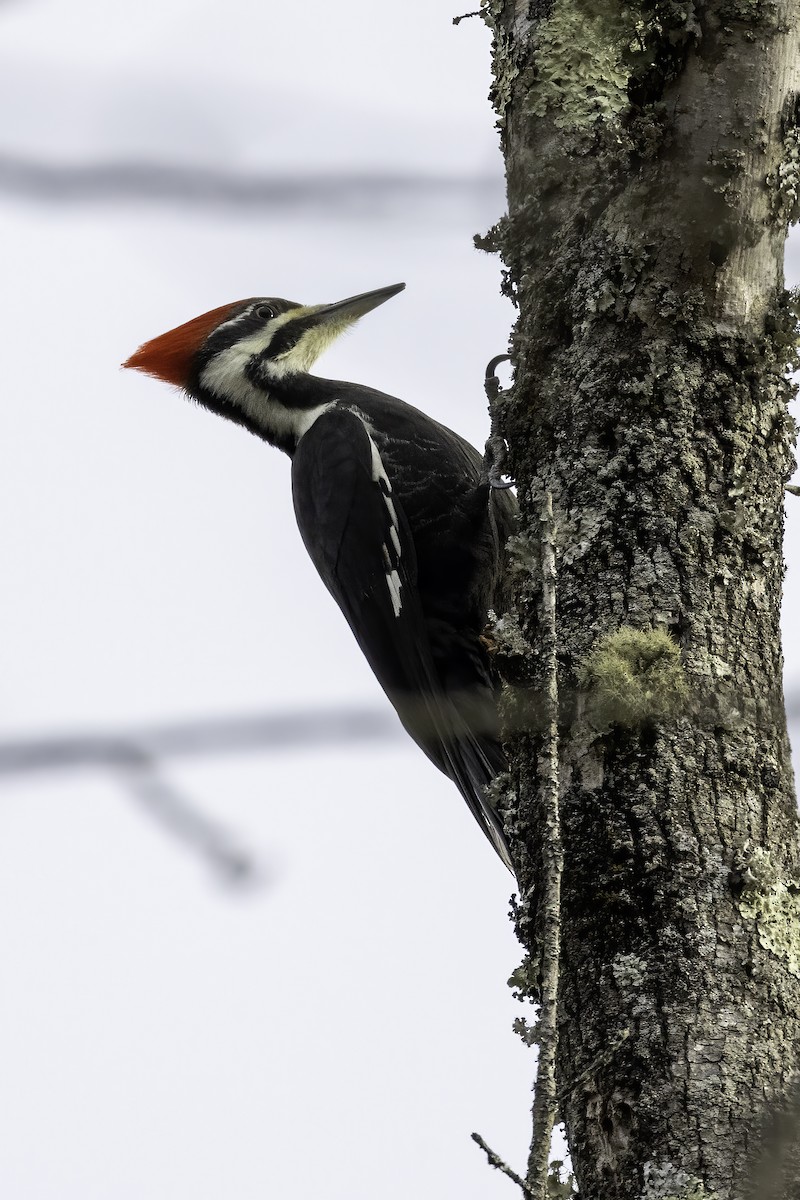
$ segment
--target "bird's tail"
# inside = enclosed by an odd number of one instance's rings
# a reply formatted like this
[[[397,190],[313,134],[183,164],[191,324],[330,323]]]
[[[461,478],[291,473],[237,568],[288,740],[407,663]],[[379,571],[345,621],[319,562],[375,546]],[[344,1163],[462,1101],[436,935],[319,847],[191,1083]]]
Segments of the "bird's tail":
[[[483,831],[508,869],[515,874],[502,821],[487,794],[487,789],[497,776],[506,769],[506,760],[496,730],[497,719],[494,704],[472,692],[448,694],[440,692],[424,695],[421,706],[418,696],[412,703],[393,700],[407,730],[435,765],[455,783]]]
[[[487,789],[499,773],[507,766],[499,742],[490,742],[476,735],[465,726],[460,736],[448,738],[442,746],[447,764],[443,769],[452,778],[487,837],[510,872],[515,873],[502,821],[487,794]]]

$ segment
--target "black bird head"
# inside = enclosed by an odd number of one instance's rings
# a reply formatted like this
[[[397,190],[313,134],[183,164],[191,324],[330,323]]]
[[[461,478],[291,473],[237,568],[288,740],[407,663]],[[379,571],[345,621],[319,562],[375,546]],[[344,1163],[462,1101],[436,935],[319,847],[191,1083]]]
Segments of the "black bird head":
[[[404,289],[402,282],[330,304],[307,306],[280,298],[252,298],[213,309],[143,344],[122,366],[136,369],[182,389],[201,404],[237,422],[284,449],[291,449],[302,434],[309,411],[328,401],[323,384],[307,374],[323,351],[362,316]]]

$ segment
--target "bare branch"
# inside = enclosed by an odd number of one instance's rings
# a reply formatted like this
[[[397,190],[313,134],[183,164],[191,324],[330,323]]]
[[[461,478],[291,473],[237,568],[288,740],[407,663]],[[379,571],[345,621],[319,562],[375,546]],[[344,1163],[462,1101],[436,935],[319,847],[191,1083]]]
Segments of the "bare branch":
[[[478,1133],[473,1132],[470,1137],[486,1154],[490,1166],[500,1171],[512,1180],[522,1191],[525,1196],[534,1197],[533,1193],[525,1181],[495,1153]]]
[[[542,644],[546,666],[545,713],[547,725],[542,756],[541,779],[545,809],[543,856],[544,861],[543,928],[537,1074],[534,1093],[532,1139],[527,1175],[528,1192],[538,1200],[547,1200],[551,1141],[557,1108],[556,1085],[556,1056],[558,1041],[558,997],[561,943],[561,882],[563,863],[560,817],[559,707],[556,608],[557,570],[552,495],[547,492],[541,517],[542,535]]]

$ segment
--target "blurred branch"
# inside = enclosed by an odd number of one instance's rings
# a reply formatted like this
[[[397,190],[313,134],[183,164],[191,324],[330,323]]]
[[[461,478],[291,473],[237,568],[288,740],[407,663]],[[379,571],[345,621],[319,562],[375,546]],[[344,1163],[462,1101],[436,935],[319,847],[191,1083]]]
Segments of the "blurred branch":
[[[123,733],[58,735],[0,742],[0,777],[66,769],[108,768],[126,791],[146,813],[190,849],[200,854],[225,882],[239,885],[262,880],[264,874],[254,855],[229,832],[203,814],[191,800],[166,780],[159,768],[164,759],[269,750],[276,752],[310,744],[319,746],[398,738],[402,730],[391,712],[366,709],[340,709],[265,716],[206,719],[132,728]]]
[[[127,769],[130,763],[176,757],[287,750],[300,746],[342,745],[351,742],[395,739],[402,736],[401,727],[390,710],[337,708],[305,711],[295,713],[198,719],[130,728],[122,733],[66,734],[0,741],[0,775],[69,768],[104,767]]]
[[[61,163],[0,152],[0,192],[52,203],[148,201],[158,203],[180,202],[181,206],[268,209],[315,210],[337,215],[361,215],[409,204],[451,203],[460,198],[482,202],[503,203],[502,179],[493,175],[458,176],[393,173],[337,173],[248,175],[202,166],[180,166],[144,161]]]
[[[168,758],[283,751],[301,747],[341,746],[350,743],[404,740],[406,735],[391,709],[337,707],[288,713],[206,718],[131,727],[123,732],[54,734],[0,741],[0,776],[72,768],[127,768],[130,763]],[[542,727],[534,695],[528,692],[507,723],[511,730]],[[786,714],[789,724],[800,721],[800,691],[786,696]]]
[[[198,852],[226,883],[243,884],[263,879],[263,872],[253,853],[221,826],[203,814],[195,803],[166,780],[159,768],[164,759],[269,750],[288,750],[310,744],[318,746],[397,738],[401,731],[397,720],[389,711],[344,709],[265,716],[206,719],[132,728],[123,733],[58,735],[0,742],[0,777],[68,769],[98,768],[111,770],[128,795],[134,798],[144,811],[194,852]]]
[[[132,756],[128,764],[120,768],[117,776],[127,792],[160,824],[185,844],[201,854],[215,871],[226,883],[239,885],[253,882],[263,877],[263,873],[251,852],[236,842],[232,835],[204,815],[184,796],[158,773],[156,767],[143,756]]]
[[[253,880],[257,870],[254,857],[227,832],[199,812],[193,803],[164,779],[159,769],[165,760],[205,756],[286,751],[394,741],[407,741],[396,715],[389,709],[339,707],[290,713],[196,719],[132,727],[122,732],[58,734],[0,741],[0,778],[56,771],[97,768],[110,770],[152,817],[203,856],[228,882]],[[535,726],[538,722],[537,705],[530,703],[520,708],[514,727]],[[787,696],[786,711],[789,722],[800,720],[800,692]]]

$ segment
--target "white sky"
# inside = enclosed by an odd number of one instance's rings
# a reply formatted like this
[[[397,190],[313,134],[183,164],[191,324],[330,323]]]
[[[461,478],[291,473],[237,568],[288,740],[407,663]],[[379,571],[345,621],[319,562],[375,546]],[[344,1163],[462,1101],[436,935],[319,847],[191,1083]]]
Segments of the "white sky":
[[[454,790],[409,743],[175,765],[168,777],[260,853],[269,881],[244,895],[226,891],[139,812],[113,780],[96,774],[14,784],[4,789],[0,846],[0,1195],[18,1200],[248,1200],[276,1194],[283,1199],[506,1198],[512,1185],[488,1169],[468,1136],[474,1128],[520,1169],[526,1158],[532,1058],[509,1029],[521,1014],[504,982],[521,957],[506,916],[510,883]],[[194,210],[146,205],[41,204],[0,196],[5,398],[0,449],[5,575],[0,612],[5,633],[0,713],[4,735],[119,726],[135,721],[384,701],[302,548],[291,509],[287,460],[244,433],[117,366],[142,340],[225,300],[261,293],[319,302],[405,279],[408,291],[370,316],[320,366],[327,375],[366,382],[416,403],[480,444],[485,436],[482,367],[505,348],[512,310],[498,295],[498,262],[473,250],[470,237],[500,215],[465,200],[448,211],[400,210],[382,220]],[[418,0],[383,8],[358,0],[297,5],[144,0],[124,10],[93,0],[28,2],[0,8],[0,105],[9,114],[0,149],[61,161],[139,158],[260,170],[382,169],[502,174],[488,103],[488,35],[477,20],[450,25],[457,7]],[[799,506],[790,500],[786,613],[796,612]],[[787,622],[787,673],[800,682],[796,621]]]

